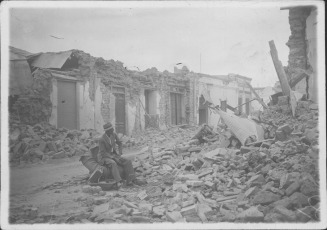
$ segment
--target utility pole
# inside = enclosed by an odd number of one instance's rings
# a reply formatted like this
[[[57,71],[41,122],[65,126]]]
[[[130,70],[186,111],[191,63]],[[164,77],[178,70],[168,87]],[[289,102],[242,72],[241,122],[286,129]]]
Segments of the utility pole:
[[[201,72],[201,63],[202,65],[201,60],[201,52],[200,55],[200,74]]]

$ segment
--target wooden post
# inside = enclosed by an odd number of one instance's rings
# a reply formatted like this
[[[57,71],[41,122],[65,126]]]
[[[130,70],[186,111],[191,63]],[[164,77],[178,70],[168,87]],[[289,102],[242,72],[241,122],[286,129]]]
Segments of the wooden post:
[[[282,64],[279,60],[278,58],[278,54],[273,40],[271,41],[269,41],[270,51],[271,56],[277,73],[281,86],[283,94],[286,96],[290,96],[290,87],[288,83],[287,77]]]
[[[252,84],[250,84],[246,81],[244,81],[246,85],[250,88],[251,92],[254,94],[258,101],[263,107],[265,109],[269,108],[267,106],[255,91],[251,85]]]

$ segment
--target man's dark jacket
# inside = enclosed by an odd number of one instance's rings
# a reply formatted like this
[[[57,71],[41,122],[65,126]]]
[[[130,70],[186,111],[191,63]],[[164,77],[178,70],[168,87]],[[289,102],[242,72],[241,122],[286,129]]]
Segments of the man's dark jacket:
[[[110,135],[110,137],[109,138],[105,132],[99,140],[99,145],[98,160],[99,164],[104,165],[105,161],[105,158],[109,158],[116,161],[116,163],[119,163],[121,158],[120,156],[122,154],[122,143],[119,139],[117,134],[114,131],[114,133]],[[117,151],[117,145],[118,147],[118,152]],[[119,156],[118,153],[119,151],[119,155],[120,154]]]

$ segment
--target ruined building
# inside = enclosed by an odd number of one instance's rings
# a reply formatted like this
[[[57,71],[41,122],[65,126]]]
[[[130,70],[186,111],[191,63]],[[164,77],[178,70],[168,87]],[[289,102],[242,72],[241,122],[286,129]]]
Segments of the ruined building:
[[[296,78],[301,70],[306,72],[309,76],[302,79],[293,89],[299,92],[308,95],[308,98],[316,102],[318,98],[317,91],[318,91],[317,82],[318,73],[317,72],[317,11],[316,7],[312,6],[302,6],[300,7],[290,7],[280,8],[283,10],[289,10],[289,20],[291,32],[287,45],[290,49],[288,64],[286,72],[290,78],[289,80],[292,80]]]
[[[95,129],[101,132],[103,124],[110,121],[114,124],[116,131],[130,136],[149,127],[164,129],[172,125],[208,123],[210,125],[216,125],[219,120],[219,115],[209,110],[204,102],[209,101],[217,105],[225,103],[233,107],[240,105],[239,110],[249,115],[251,109],[250,104],[243,104],[251,99],[251,92],[245,81],[251,83],[250,78],[234,74],[213,76],[191,72],[185,67],[180,70],[176,68],[173,74],[167,71],[161,72],[154,68],[148,69],[142,72],[129,70],[119,61],[96,58],[80,50],[73,50],[53,53],[53,52],[33,54],[11,47],[10,88],[10,119],[32,125],[44,121],[49,123],[59,128],[78,129]]]

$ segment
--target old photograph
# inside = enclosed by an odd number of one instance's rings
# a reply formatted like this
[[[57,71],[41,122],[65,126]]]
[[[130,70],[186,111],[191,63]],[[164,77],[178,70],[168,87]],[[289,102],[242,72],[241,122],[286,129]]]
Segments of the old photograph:
[[[321,229],[326,227],[326,146],[324,1],[178,1],[48,2],[8,2],[1,3],[1,228],[6,229],[103,229],[179,229],[266,228]]]

